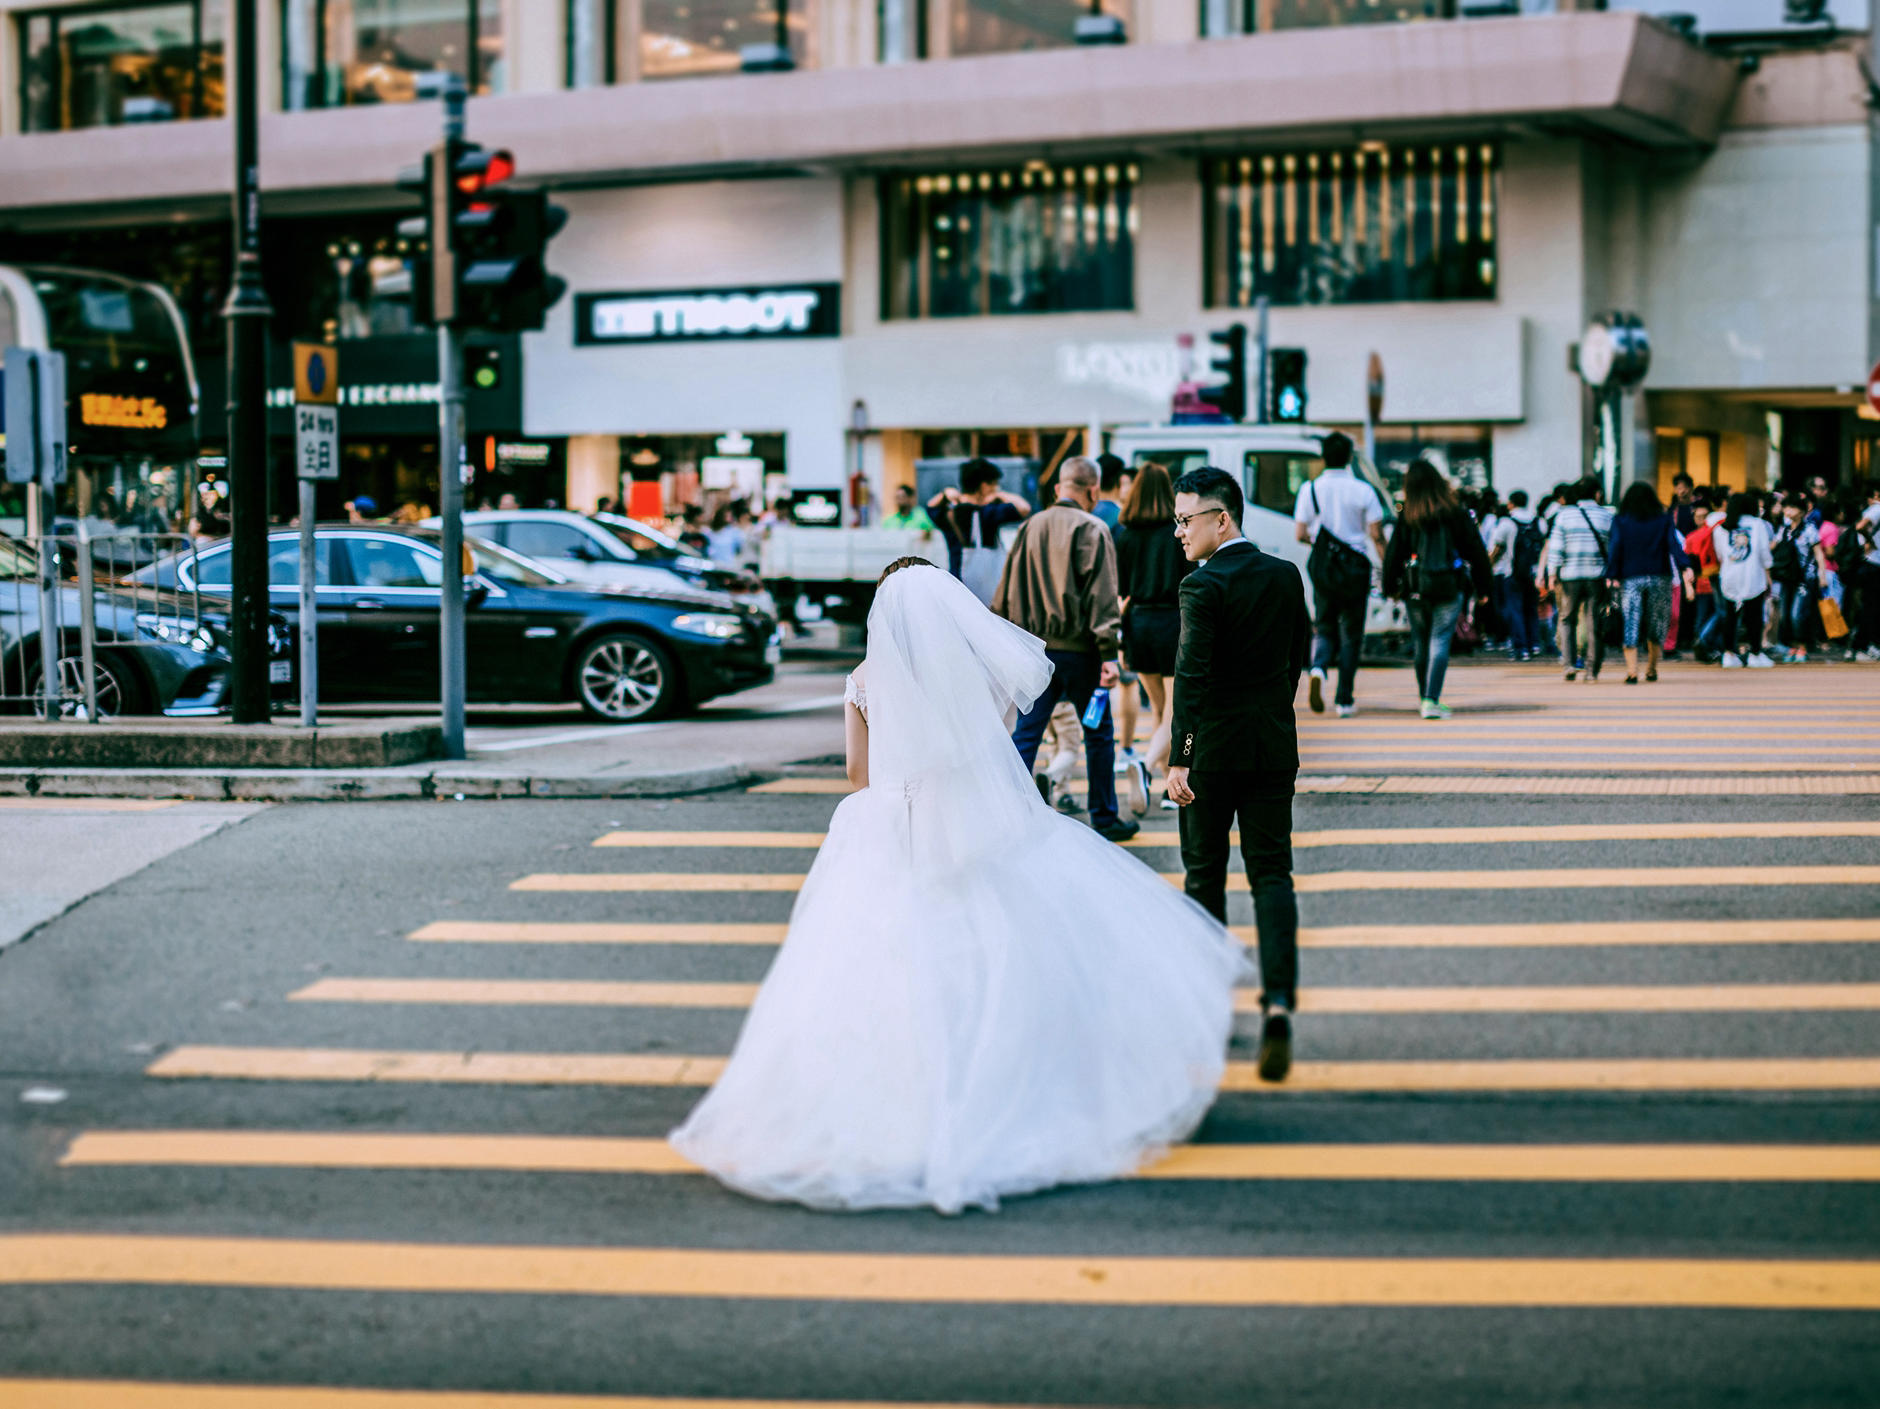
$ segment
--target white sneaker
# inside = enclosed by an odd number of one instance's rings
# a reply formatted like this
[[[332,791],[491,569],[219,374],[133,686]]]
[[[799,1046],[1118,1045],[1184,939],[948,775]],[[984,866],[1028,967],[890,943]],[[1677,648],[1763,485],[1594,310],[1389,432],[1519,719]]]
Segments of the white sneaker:
[[[1774,668],[1775,662],[1767,655],[1761,652],[1756,652],[1747,658],[1745,665],[1751,668]]]
[[[1744,661],[1734,652],[1726,652],[1721,660],[1722,668],[1728,669],[1743,668]]]
[[[1870,646],[1856,655],[1854,659],[1868,663],[1880,662],[1880,647]]]
[[[1357,706],[1354,704],[1342,704],[1336,706],[1336,713],[1338,718],[1349,718],[1357,715]]]

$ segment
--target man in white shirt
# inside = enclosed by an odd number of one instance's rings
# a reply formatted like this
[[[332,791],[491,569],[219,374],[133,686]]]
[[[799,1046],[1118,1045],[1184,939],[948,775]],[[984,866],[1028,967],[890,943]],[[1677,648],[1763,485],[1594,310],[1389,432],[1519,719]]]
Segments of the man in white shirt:
[[[1493,534],[1487,545],[1495,579],[1499,608],[1507,630],[1510,659],[1521,661],[1530,660],[1538,650],[1539,630],[1537,611],[1538,599],[1534,576],[1546,539],[1539,531],[1536,516],[1528,507],[1528,494],[1517,489],[1508,496],[1508,512],[1497,518]],[[1531,530],[1524,539],[1523,530]]]
[[[1361,653],[1371,576],[1357,567],[1360,557],[1367,566],[1383,551],[1383,506],[1374,488],[1351,471],[1353,444],[1348,436],[1333,431],[1321,440],[1325,471],[1300,488],[1294,514],[1297,540],[1316,546],[1309,569],[1314,595],[1315,629],[1308,698],[1313,712],[1324,713],[1324,682],[1335,659],[1339,677],[1335,701],[1338,717],[1355,715],[1355,678]]]

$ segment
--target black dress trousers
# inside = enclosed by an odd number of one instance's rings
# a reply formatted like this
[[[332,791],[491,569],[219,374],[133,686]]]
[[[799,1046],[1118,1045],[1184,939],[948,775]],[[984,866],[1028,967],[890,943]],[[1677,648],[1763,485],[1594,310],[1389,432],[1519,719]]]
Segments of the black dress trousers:
[[[1196,799],[1179,811],[1181,850],[1186,873],[1185,892],[1221,921],[1226,922],[1226,887],[1231,831],[1238,820],[1241,852],[1253,897],[1264,997],[1296,1008],[1298,915],[1292,877],[1291,843],[1292,807],[1297,771],[1196,771],[1188,776]]]

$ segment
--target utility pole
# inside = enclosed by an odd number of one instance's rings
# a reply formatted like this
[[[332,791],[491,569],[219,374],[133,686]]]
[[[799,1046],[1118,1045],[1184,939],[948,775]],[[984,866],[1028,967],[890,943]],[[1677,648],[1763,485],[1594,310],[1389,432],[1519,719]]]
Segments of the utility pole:
[[[1271,386],[1269,371],[1269,299],[1263,294],[1256,299],[1255,359],[1257,401],[1256,424],[1264,424],[1272,419]]]
[[[465,405],[462,371],[463,330],[454,308],[451,316],[438,322],[441,547],[443,559],[441,584],[440,643],[443,750],[446,760],[465,759],[465,604],[463,562],[463,484]],[[448,183],[456,178],[448,156],[465,137],[465,88],[461,79],[453,75],[446,77],[442,93],[444,142],[439,154],[440,175],[433,178]],[[455,234],[447,217],[433,234],[433,240],[451,241]],[[433,259],[444,253],[434,247]]]
[[[232,503],[231,586],[232,720],[238,724],[266,723],[270,717],[268,622],[268,436],[266,404],[268,333],[272,312],[263,281],[260,220],[256,0],[232,0],[229,10],[234,58],[234,168],[233,213],[236,259],[232,289],[223,311],[227,324],[227,383],[228,453]]]

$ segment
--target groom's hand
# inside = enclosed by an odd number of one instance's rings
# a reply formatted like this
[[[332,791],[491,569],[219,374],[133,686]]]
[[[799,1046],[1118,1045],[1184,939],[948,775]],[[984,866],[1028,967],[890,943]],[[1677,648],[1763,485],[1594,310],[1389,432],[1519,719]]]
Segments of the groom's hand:
[[[1195,799],[1188,781],[1190,770],[1186,767],[1169,767],[1166,774],[1165,787],[1167,796],[1179,805],[1184,806],[1191,804]]]

